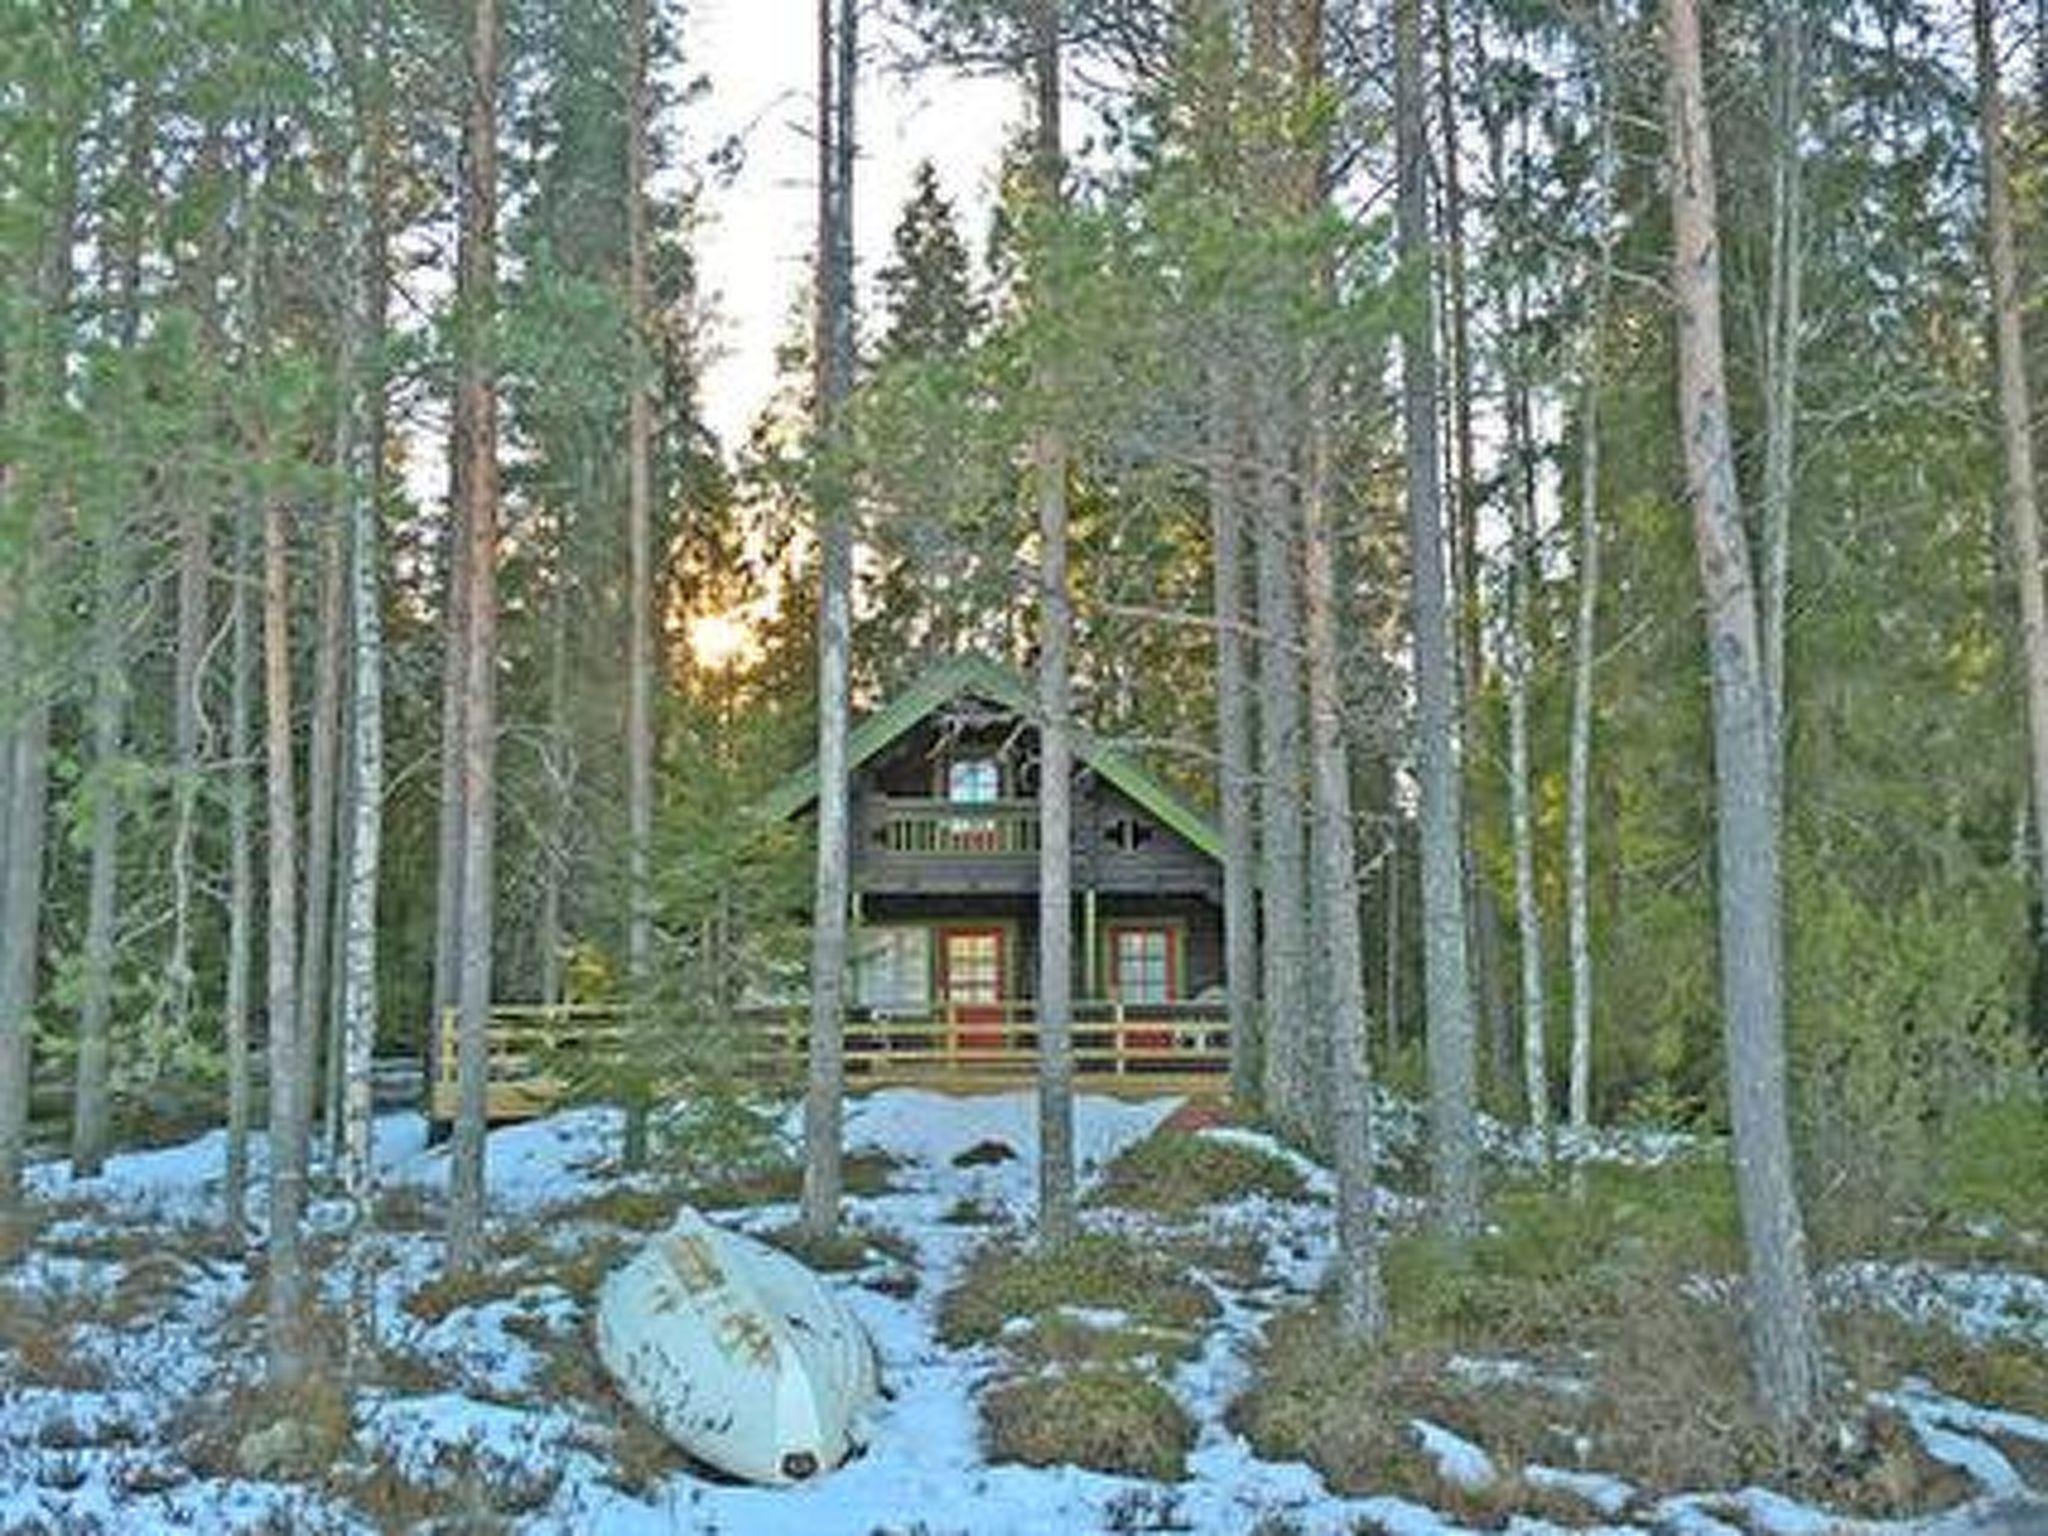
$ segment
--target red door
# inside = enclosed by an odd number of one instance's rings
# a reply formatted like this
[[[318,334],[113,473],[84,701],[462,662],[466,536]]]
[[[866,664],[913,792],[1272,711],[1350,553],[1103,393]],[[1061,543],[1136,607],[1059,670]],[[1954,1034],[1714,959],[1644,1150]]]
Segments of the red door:
[[[955,1027],[955,1046],[968,1050],[998,1050],[1005,1042],[1006,1013],[1003,1004],[1003,984],[1006,973],[1005,934],[1001,927],[982,926],[941,929],[939,951],[939,994]]]

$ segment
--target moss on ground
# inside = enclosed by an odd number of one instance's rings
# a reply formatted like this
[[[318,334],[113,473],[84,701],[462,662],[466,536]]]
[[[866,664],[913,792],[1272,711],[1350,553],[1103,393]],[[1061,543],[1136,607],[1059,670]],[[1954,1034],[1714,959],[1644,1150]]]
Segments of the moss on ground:
[[[1195,1441],[1196,1427],[1184,1408],[1159,1381],[1137,1370],[1119,1367],[1090,1367],[1063,1373],[1045,1373],[1008,1379],[986,1390],[981,1401],[987,1452],[992,1460],[1039,1466],[1073,1464],[1105,1472],[1169,1481],[1186,1476],[1186,1458]]]
[[[937,1326],[941,1340],[952,1347],[995,1340],[1012,1318],[1038,1318],[1069,1306],[1124,1312],[1133,1323],[1165,1328],[1191,1329],[1212,1319],[1218,1308],[1209,1293],[1183,1275],[1166,1254],[1121,1234],[1084,1234],[1049,1252],[1002,1241],[979,1250],[941,1304]]]
[[[1192,1214],[1209,1205],[1258,1194],[1282,1200],[1306,1197],[1307,1185],[1299,1170],[1285,1158],[1263,1149],[1231,1140],[1164,1128],[1122,1152],[1108,1167],[1092,1197],[1092,1203],[1177,1216]]]

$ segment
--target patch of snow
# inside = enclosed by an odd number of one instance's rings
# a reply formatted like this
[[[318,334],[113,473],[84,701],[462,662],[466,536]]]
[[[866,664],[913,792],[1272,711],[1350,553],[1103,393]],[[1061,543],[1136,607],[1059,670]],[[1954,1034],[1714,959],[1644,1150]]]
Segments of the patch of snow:
[[[1498,1471],[1493,1461],[1479,1446],[1449,1430],[1424,1419],[1410,1419],[1410,1429],[1416,1436],[1421,1448],[1434,1462],[1440,1476],[1457,1487],[1476,1492],[1491,1487],[1498,1479]]]
[[[1581,1500],[1607,1516],[1619,1515],[1635,1496],[1635,1489],[1624,1480],[1612,1475],[1555,1468],[1538,1464],[1529,1464],[1523,1468],[1522,1476],[1531,1486],[1565,1493]]]

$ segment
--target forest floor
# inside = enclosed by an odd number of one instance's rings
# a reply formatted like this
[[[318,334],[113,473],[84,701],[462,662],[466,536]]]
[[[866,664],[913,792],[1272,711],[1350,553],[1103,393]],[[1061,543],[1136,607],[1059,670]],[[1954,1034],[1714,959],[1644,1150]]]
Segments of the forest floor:
[[[373,1330],[345,1394],[330,1371],[287,1404],[261,1393],[261,1268],[220,1236],[220,1136],[115,1157],[104,1177],[78,1184],[53,1163],[33,1170],[34,1229],[0,1273],[0,1532],[488,1530],[777,1536],[928,1536],[1159,1531],[1292,1533],[1574,1529],[1794,1536],[1837,1530],[2048,1530],[2048,1420],[2031,1360],[2048,1360],[2048,1287],[2032,1236],[1936,1257],[1876,1254],[1823,1268],[1831,1334],[1890,1326],[1910,1347],[1864,1357],[1857,1411],[1881,1430],[1838,1429],[1853,1478],[1688,1485],[1723,1462],[1662,1458],[1654,1439],[1627,1439],[1630,1405],[1604,1422],[1579,1412],[1599,1394],[1601,1342],[1513,1318],[1504,1353],[1453,1348],[1493,1338],[1488,1286],[1516,1265],[1550,1265],[1535,1294],[1571,1294],[1553,1276],[1631,1229],[1631,1206],[1597,1191],[1574,1236],[1543,1228],[1496,1272],[1486,1260],[1451,1284],[1411,1254],[1391,1266],[1397,1311],[1433,1308],[1439,1329],[1405,1357],[1430,1364],[1354,1409],[1356,1374],[1317,1384],[1342,1358],[1316,1342],[1313,1303],[1331,1254],[1328,1174],[1251,1131],[1168,1128],[1178,1101],[1081,1100],[1076,1119],[1090,1237],[1072,1271],[1039,1273],[1019,1243],[1035,1197],[1033,1099],[885,1091],[848,1105],[850,1243],[820,1255],[877,1341],[890,1394],[866,1456],[800,1490],[723,1485],[683,1461],[610,1391],[591,1348],[591,1300],[601,1277],[688,1197],[738,1227],[774,1238],[796,1217],[786,1165],[715,1185],[619,1171],[617,1115],[603,1108],[570,1110],[490,1136],[491,1261],[460,1287],[437,1279],[447,1152],[425,1146],[416,1116],[385,1116],[377,1127],[384,1189],[368,1265]],[[1616,1134],[1567,1150],[1592,1178],[1689,1197],[1682,1169],[1720,1152],[1679,1138]],[[1686,1398],[1707,1446],[1735,1431],[1699,1406],[1740,1391],[1740,1351],[1685,1351],[1676,1338],[1658,1376]],[[312,1211],[322,1347],[337,1350],[349,1295],[338,1201]],[[1488,1159],[1511,1212],[1531,1149],[1495,1131]],[[1729,1312],[1730,1277],[1706,1269],[1669,1288],[1693,1308]],[[1413,1154],[1419,1117],[1396,1100],[1383,1115],[1394,1170]],[[2018,1366],[1945,1378],[1911,1352],[1925,1345],[1938,1365],[1981,1357]],[[1418,1205],[1393,1171],[1383,1205],[1399,1228]]]

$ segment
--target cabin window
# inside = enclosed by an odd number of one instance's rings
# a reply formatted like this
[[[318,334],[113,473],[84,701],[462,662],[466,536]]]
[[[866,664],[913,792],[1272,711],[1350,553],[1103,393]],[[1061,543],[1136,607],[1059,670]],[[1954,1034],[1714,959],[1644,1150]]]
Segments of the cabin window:
[[[1118,926],[1110,930],[1110,984],[1115,1000],[1128,1004],[1163,1004],[1173,1000],[1175,990],[1173,932],[1165,926]]]
[[[995,802],[1000,798],[1001,786],[1000,764],[993,758],[956,759],[948,765],[946,787],[948,800],[955,803],[984,804]]]
[[[924,1013],[931,1007],[931,930],[916,926],[868,926],[857,932],[853,971],[854,1001],[860,1007],[893,1012]]]
[[[1132,852],[1144,846],[1152,840],[1153,830],[1149,824],[1135,817],[1122,817],[1110,821],[1104,829],[1104,840],[1123,851]]]

